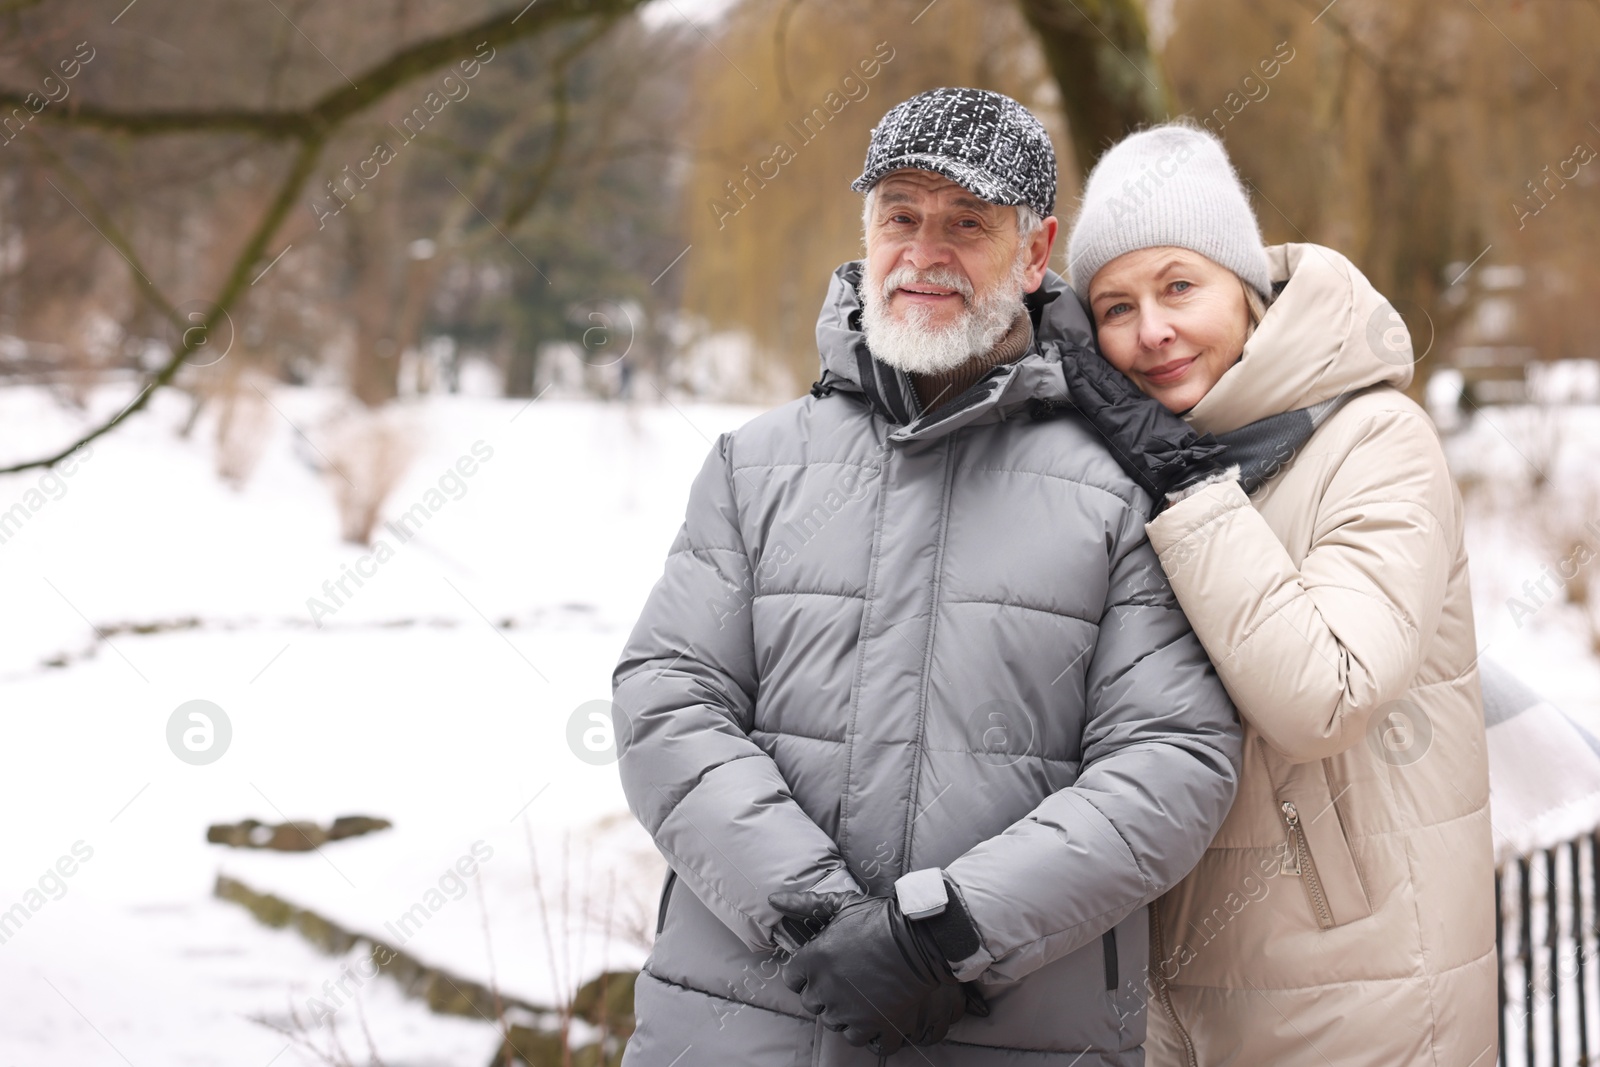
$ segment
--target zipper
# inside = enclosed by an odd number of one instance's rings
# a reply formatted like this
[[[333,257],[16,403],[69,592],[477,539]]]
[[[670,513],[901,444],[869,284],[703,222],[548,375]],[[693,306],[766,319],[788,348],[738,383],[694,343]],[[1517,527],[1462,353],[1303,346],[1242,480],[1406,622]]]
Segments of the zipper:
[[[1288,828],[1288,840],[1284,858],[1280,864],[1280,873],[1302,878],[1315,916],[1321,929],[1329,929],[1335,925],[1322,883],[1314,862],[1295,804],[1285,800],[1280,805]],[[1293,867],[1289,866],[1291,854],[1293,858]]]
[[[953,438],[946,437],[943,444],[945,465],[940,500],[940,524],[937,537],[938,547],[933,564],[933,580],[930,615],[920,682],[916,737],[913,748],[914,756],[907,809],[907,819],[899,868],[901,872],[912,870],[911,859],[914,826],[920,786],[921,764],[926,742],[928,695],[933,669],[933,651],[942,584],[942,574],[950,513],[951,492],[955,468]]]
[[[1165,958],[1164,944],[1158,901],[1149,904],[1152,939],[1157,967],[1153,974],[1153,978],[1159,1001],[1182,1040],[1188,1067],[1198,1067],[1198,1058],[1192,1039],[1179,1019],[1171,1001],[1170,994],[1166,981],[1160,972],[1160,967]]]
[[[905,392],[909,394],[911,403],[912,415],[910,422],[916,422],[923,414],[923,407],[916,389],[908,372],[896,367],[898,381],[902,386]]]

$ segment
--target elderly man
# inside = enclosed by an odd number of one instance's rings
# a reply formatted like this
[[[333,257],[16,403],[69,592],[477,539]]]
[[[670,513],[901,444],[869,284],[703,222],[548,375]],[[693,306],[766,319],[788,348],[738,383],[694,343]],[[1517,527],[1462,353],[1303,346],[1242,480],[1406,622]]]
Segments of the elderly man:
[[[1142,1063],[1148,904],[1196,863],[1233,801],[1240,745],[1234,710],[1173,598],[1143,532],[1149,502],[1067,404],[1059,360],[1093,340],[1088,322],[1064,281],[1046,267],[1056,231],[1054,150],[1035,116],[1005,95],[971,89],[937,89],[895,106],[873,132],[863,175],[866,260],[836,270],[817,328],[823,374],[810,393],[719,437],[691,490],[686,519],[615,672],[614,715],[627,800],[668,861],[653,951],[636,986],[637,1029],[626,1050],[626,1066],[872,1064],[910,1043],[904,1062],[1057,1067]]]

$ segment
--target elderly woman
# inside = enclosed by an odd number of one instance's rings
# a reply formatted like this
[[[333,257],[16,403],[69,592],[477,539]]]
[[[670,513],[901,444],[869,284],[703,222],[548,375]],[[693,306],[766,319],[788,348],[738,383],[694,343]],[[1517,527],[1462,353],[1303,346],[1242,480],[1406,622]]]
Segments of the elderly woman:
[[[1412,375],[1409,339],[1390,305],[1342,254],[1308,243],[1264,248],[1248,199],[1218,140],[1196,127],[1174,123],[1132,135],[1106,153],[1089,177],[1068,250],[1073,289],[1090,310],[1105,361],[1083,350],[1062,361],[1072,400],[1106,437],[1125,468],[1158,498],[1147,532],[1180,602],[1236,704],[1244,725],[1245,761],[1235,805],[1196,869],[1152,909],[1150,1065],[1420,1064],[1483,1067],[1496,1061],[1496,977],[1492,849],[1485,744],[1460,503],[1430,419],[1401,391]]]

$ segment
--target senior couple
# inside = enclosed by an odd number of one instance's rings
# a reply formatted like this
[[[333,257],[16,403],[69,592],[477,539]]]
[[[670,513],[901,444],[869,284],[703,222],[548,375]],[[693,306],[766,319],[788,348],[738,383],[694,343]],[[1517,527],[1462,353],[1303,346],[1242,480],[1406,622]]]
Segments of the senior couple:
[[[719,437],[691,487],[685,520],[613,677],[622,787],[668,863],[653,950],[639,978],[626,1067],[932,1064],[941,1067],[1354,1064],[1467,1067],[1496,1061],[1493,884],[1487,770],[1460,502],[1429,418],[1402,393],[1412,370],[1392,309],[1344,255],[1309,243],[1264,248],[1250,202],[1218,139],[1190,124],[1157,125],[1110,147],[1089,176],[1066,244],[1068,279],[1047,268],[1057,234],[1055,152],[1035,116],[1000,93],[938,88],[895,106],[873,131],[862,176],[865,257],[836,270],[816,329],[823,372],[810,393]]]

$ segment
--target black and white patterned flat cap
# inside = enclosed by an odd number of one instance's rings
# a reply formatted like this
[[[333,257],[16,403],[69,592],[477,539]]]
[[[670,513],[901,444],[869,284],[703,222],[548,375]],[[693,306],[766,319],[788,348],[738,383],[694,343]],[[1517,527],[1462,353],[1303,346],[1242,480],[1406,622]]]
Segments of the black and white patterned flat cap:
[[[1027,204],[1042,217],[1052,215],[1056,189],[1056,160],[1050,137],[1034,115],[1014,99],[994,91],[949,87],[925,91],[891,108],[872,131],[864,172],[850,186],[863,194],[888,173],[901,168],[925,169],[941,174],[989,202],[1004,205]]]

